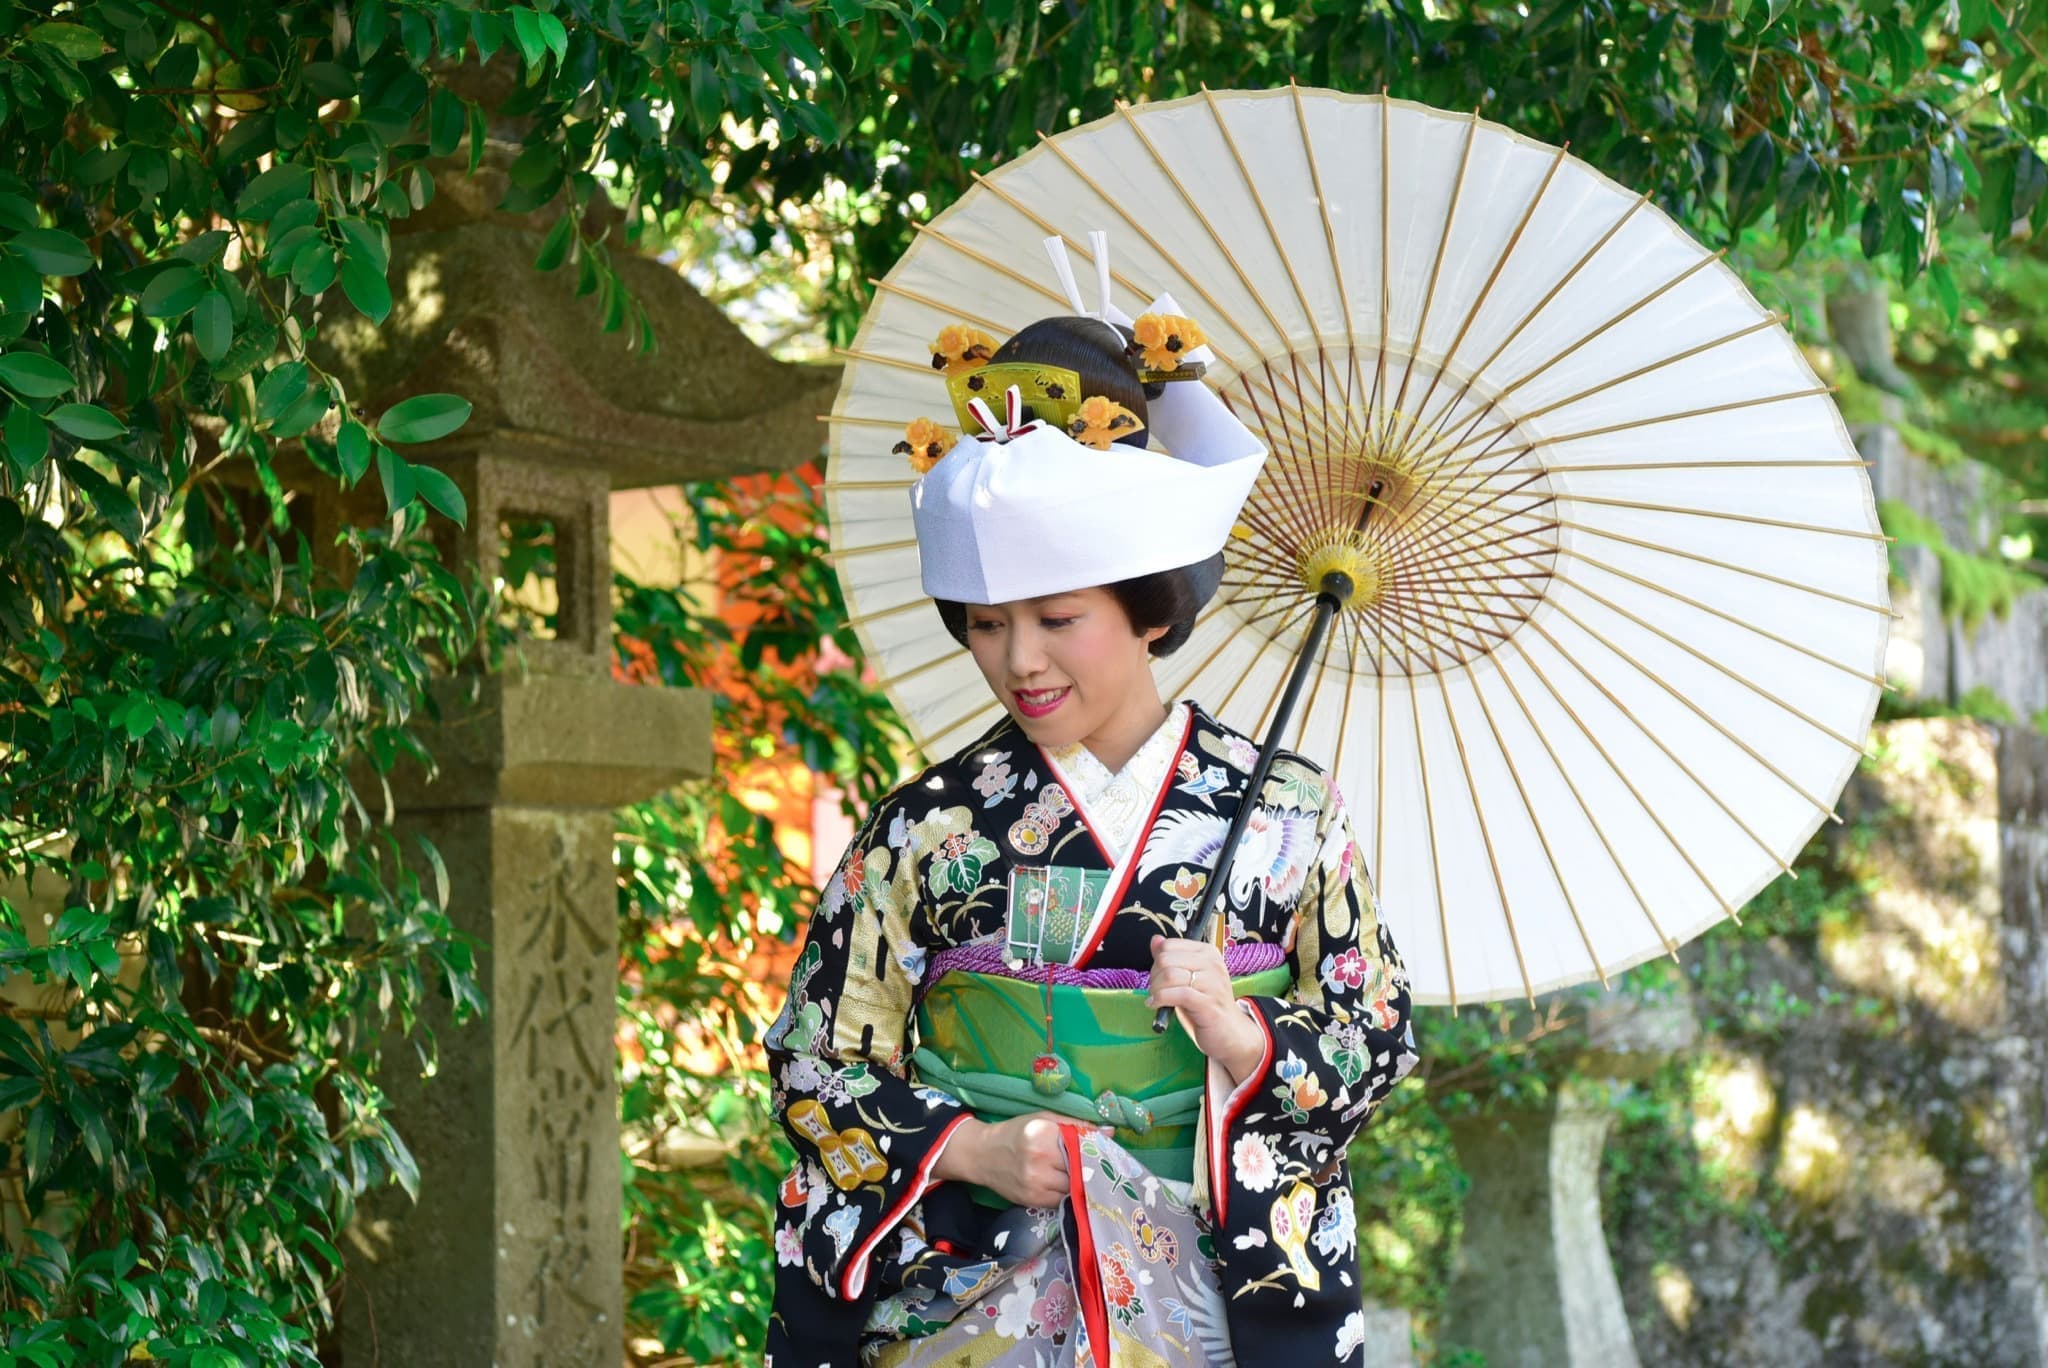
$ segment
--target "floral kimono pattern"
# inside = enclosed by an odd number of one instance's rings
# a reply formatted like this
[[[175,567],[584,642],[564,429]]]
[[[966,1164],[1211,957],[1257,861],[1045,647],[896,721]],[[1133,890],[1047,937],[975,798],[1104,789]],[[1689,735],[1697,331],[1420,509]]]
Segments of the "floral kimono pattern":
[[[1152,935],[1186,936],[1257,755],[1253,742],[1190,706],[1179,749],[1137,841],[1115,856],[1048,758],[1007,718],[972,745],[895,790],[874,807],[823,892],[792,978],[788,1005],[767,1036],[778,1111],[799,1157],[778,1198],[776,1299],[769,1360],[784,1367],[913,1361],[900,1342],[932,1335],[957,1353],[962,1332],[1004,1321],[1003,1299],[1031,1286],[1058,1311],[1057,1282],[1077,1299],[1077,1324],[1102,1307],[1114,1266],[1138,1272],[1145,1259],[1119,1265],[1076,1227],[1097,1208],[1078,1194],[1058,1215],[995,1210],[931,1174],[949,1136],[970,1114],[952,1095],[920,1083],[909,1067],[914,1014],[932,957],[950,948],[1005,939],[1011,867],[1059,866],[1087,871],[1102,894],[1074,928],[1066,962],[1078,968],[1149,969]],[[1283,996],[1245,998],[1268,1042],[1261,1064],[1237,1088],[1211,1063],[1174,1269],[1207,1274],[1223,1307],[1229,1344],[1259,1344],[1261,1361],[1355,1362],[1362,1350],[1354,1217],[1345,1150],[1396,1082],[1416,1065],[1407,977],[1379,913],[1341,798],[1317,766],[1283,751],[1264,785],[1226,878],[1230,938],[1282,946],[1294,986]],[[1081,1335],[1026,1363],[1144,1362],[1138,1351]],[[1134,1204],[1104,1204],[1126,1230],[1172,1228],[1174,1195],[1162,1187]],[[1115,1164],[1134,1163],[1112,1139],[1096,1147]],[[1076,1252],[1092,1249],[1096,1268],[1083,1277]]]

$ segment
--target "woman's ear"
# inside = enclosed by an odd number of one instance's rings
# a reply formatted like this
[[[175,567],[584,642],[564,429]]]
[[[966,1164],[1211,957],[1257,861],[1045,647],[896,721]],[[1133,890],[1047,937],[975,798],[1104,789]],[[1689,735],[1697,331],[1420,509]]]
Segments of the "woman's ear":
[[[1138,634],[1148,645],[1159,640],[1171,630],[1171,625],[1160,625],[1142,631]]]

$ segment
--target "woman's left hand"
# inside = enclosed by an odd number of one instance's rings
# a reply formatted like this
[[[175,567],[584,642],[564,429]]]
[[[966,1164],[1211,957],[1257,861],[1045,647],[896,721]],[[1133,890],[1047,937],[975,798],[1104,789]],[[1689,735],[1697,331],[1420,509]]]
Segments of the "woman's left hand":
[[[1241,1084],[1259,1065],[1265,1053],[1265,1038],[1260,1029],[1238,1005],[1221,951],[1207,942],[1154,936],[1150,946],[1153,957],[1147,1000],[1148,1008],[1170,1007],[1202,1052],[1222,1066],[1235,1084]]]

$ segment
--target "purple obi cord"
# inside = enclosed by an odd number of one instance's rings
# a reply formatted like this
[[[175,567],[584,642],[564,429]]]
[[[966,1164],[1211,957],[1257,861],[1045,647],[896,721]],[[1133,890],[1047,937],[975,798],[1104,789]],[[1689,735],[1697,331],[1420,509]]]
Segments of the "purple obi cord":
[[[1029,965],[1013,968],[1005,963],[1002,943],[983,941],[943,950],[931,958],[925,980],[928,985],[952,970],[1044,982],[1046,970],[1041,966]],[[1124,968],[1078,969],[1064,964],[1051,966],[1051,982],[1058,985],[1100,989],[1142,989],[1148,986],[1149,971]],[[1224,951],[1226,969],[1233,978],[1275,968],[1285,962],[1286,954],[1281,946],[1264,942],[1242,942],[1230,944]]]

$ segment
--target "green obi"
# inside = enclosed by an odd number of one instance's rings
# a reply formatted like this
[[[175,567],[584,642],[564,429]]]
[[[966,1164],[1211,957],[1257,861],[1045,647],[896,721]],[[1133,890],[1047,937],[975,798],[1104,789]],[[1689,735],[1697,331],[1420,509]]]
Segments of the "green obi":
[[[1041,982],[956,970],[943,974],[916,1009],[919,1041],[910,1063],[919,1082],[954,1096],[984,1119],[997,1121],[1042,1110],[1115,1128],[1115,1139],[1157,1175],[1188,1182],[1192,1178],[1195,1132],[1205,1086],[1207,1059],[1175,1017],[1163,1033],[1154,1034],[1145,989],[1107,989],[1057,984],[1051,987],[1054,1051],[1067,1070],[1066,1088],[1049,1094],[1033,1084],[1033,1062],[1045,1053],[1046,986]],[[1279,996],[1291,986],[1291,972],[1283,965],[1232,980],[1236,996]],[[977,1188],[976,1198],[999,1205],[1008,1203]]]

